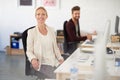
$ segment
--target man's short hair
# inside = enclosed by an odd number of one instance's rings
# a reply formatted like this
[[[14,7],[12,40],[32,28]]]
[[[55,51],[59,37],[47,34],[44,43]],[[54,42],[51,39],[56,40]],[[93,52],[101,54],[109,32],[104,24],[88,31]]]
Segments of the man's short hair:
[[[71,9],[72,13],[76,10],[80,10],[80,7],[79,6],[75,6]]]

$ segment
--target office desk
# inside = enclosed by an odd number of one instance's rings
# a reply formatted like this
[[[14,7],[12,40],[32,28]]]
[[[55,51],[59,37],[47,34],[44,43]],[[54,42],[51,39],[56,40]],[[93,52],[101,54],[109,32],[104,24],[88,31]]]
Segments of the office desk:
[[[112,42],[114,43],[109,42],[107,45],[107,47],[109,47],[115,50],[120,50],[120,42]]]
[[[55,70],[56,76],[56,80],[64,80],[69,79],[70,75],[70,68],[73,66],[71,65],[78,64],[77,67],[78,65],[79,71],[79,78],[82,79],[83,79],[85,75],[83,74],[92,74],[93,72],[93,66],[91,66],[91,62],[93,58],[92,59],[92,55],[91,57],[90,54],[88,59],[90,59],[85,61],[85,62],[81,60],[80,61],[80,56],[84,55],[81,53],[80,54],[80,49],[78,48],[70,57],[66,59],[66,61]]]
[[[94,51],[95,43],[91,44],[86,43],[90,41],[88,40],[86,40],[86,41],[82,43],[80,47],[81,47],[81,51],[86,52],[93,52]],[[120,50],[120,42],[108,42],[106,47],[110,48],[114,50]]]
[[[78,48],[70,57],[66,59],[66,61],[62,64],[55,70],[56,76],[56,80],[66,80],[70,78],[70,68],[75,64],[77,64],[79,71],[78,75],[79,73],[79,80],[85,80],[87,75],[91,76],[92,76],[92,75],[94,72],[94,68],[92,64],[92,63],[94,59],[93,54],[88,53],[84,53],[80,51],[80,48]],[[114,65],[112,61],[111,61],[107,63],[107,66],[111,68],[108,68],[109,76],[110,74],[110,79],[108,80],[119,80],[120,78],[120,73],[119,75],[117,71],[115,71],[115,66],[112,66],[112,63]],[[81,58],[84,56],[88,56],[88,58],[85,58],[87,59],[82,61]],[[108,60],[112,58],[109,58],[109,56],[111,56],[110,54],[107,58]]]

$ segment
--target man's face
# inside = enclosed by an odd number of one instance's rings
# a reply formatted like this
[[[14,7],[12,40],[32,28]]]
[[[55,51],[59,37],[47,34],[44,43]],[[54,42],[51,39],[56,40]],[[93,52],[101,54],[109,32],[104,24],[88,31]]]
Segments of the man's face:
[[[73,10],[72,16],[74,20],[78,20],[80,17],[80,10],[75,10],[74,12]]]

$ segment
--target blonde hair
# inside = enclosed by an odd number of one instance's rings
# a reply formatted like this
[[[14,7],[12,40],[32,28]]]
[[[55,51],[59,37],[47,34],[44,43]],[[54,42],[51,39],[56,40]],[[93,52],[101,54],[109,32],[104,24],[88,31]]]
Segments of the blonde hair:
[[[41,6],[39,7],[35,10],[35,15],[37,11],[37,10],[41,9],[45,11],[47,16],[48,16],[47,11],[44,7]]]

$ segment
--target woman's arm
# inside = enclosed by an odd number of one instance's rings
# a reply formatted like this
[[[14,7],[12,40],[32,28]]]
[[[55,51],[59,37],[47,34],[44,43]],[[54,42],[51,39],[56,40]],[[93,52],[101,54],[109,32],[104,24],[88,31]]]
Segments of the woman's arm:
[[[34,52],[33,48],[34,50],[33,46],[34,48],[34,33],[30,30],[32,29],[28,30],[27,43],[27,49],[26,53],[30,62],[32,62],[30,61],[34,58],[36,58],[33,52]]]
[[[35,70],[38,70],[39,68],[39,61],[34,54],[34,32],[30,30],[28,31],[27,42],[27,50],[26,55],[27,53],[28,58],[32,65]]]

